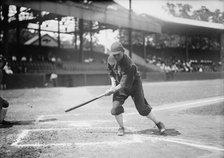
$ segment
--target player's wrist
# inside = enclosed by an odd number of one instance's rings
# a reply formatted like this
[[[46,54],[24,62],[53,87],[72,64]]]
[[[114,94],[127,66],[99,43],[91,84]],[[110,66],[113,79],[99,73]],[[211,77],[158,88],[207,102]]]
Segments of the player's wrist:
[[[117,92],[116,91],[116,87],[114,86],[115,87],[111,87],[110,91],[113,93]]]

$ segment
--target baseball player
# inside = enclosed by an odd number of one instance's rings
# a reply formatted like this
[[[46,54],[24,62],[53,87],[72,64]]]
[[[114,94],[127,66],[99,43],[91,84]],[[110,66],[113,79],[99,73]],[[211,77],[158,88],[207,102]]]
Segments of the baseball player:
[[[6,115],[9,104],[8,102],[1,97],[0,98],[0,125],[11,125],[11,123],[7,121],[4,120]],[[3,75],[2,70],[3,72],[3,69],[7,62],[3,55],[0,54],[0,85],[2,80]]]
[[[106,92],[106,96],[111,96],[109,95],[113,94],[113,105],[111,110],[111,114],[114,115],[119,127],[117,134],[118,136],[122,136],[125,134],[125,130],[123,122],[123,117],[122,113],[124,113],[124,110],[123,105],[126,99],[130,96],[131,96],[134,102],[136,108],[140,115],[145,116],[154,122],[160,131],[161,135],[165,132],[165,128],[164,124],[155,117],[152,112],[152,108],[148,103],[144,97],[143,89],[140,74],[137,68],[137,67],[131,59],[125,54],[124,55],[125,50],[121,43],[119,42],[115,42],[111,45],[111,49],[110,54],[108,58],[108,64],[107,64],[110,77],[111,81],[111,87]]]

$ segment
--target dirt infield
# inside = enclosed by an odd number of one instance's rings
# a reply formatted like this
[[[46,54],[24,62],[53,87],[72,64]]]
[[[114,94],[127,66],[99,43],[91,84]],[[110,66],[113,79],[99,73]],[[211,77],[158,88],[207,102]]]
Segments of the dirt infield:
[[[83,102],[104,92],[110,86],[100,86],[82,87],[66,88],[62,87],[56,88],[41,88],[31,89],[9,90],[1,91],[1,95],[9,101],[10,105],[6,120],[12,121],[13,126],[0,126],[0,158],[56,158],[64,157],[69,158],[79,157],[84,158],[95,158],[104,157],[113,158],[117,157],[132,158],[138,157],[145,158],[184,158],[190,158],[194,157],[203,158],[220,158],[224,157],[224,129],[223,125],[224,117],[224,80],[204,80],[202,81],[164,82],[150,83],[144,83],[145,96],[148,101],[153,107],[156,116],[164,122],[167,128],[165,135],[160,135],[154,124],[146,118],[142,117],[136,112],[132,101],[129,97],[124,106],[125,110],[124,119],[127,134],[123,137],[116,137],[117,125],[113,117],[110,113],[111,103],[111,97],[105,97],[73,111],[66,113],[64,111],[69,108]]]

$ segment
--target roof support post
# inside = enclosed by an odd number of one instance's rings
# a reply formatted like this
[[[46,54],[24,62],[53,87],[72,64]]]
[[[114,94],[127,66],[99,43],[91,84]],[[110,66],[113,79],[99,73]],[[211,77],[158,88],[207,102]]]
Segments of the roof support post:
[[[60,39],[60,21],[58,16],[58,48],[62,47],[61,46]]]
[[[143,58],[146,59],[147,55],[146,54],[147,40],[145,36],[143,36]]]
[[[2,31],[2,19],[0,17],[0,35]],[[0,8],[2,11],[3,3],[3,2],[4,1],[0,0]]]
[[[90,22],[90,50],[92,54],[93,50],[93,36],[92,38],[93,34],[93,30],[92,32],[93,28],[93,24],[91,20]]]
[[[78,22],[77,18],[74,18],[75,25],[74,28],[74,41],[75,47],[75,51],[77,51],[77,28]]]
[[[83,60],[83,37],[84,27],[83,29],[84,25],[83,27],[84,23],[83,25],[83,19],[79,19],[79,35],[80,41],[80,45],[79,49],[80,47],[79,52],[79,61],[82,62]]]
[[[42,45],[41,40],[41,21],[39,21],[38,26],[38,41],[40,47]]]
[[[20,43],[20,28],[19,21],[20,7],[18,6],[16,6],[16,20],[17,24],[16,33],[16,40],[18,46]]]
[[[131,5],[131,0],[129,0],[129,25],[130,27],[128,31],[129,31],[129,55],[131,59],[132,57],[132,31],[131,27],[132,23],[132,19],[131,12],[132,12]]]
[[[221,67],[222,65],[221,71],[223,71],[224,69],[224,31],[222,31],[220,35],[220,55]]]
[[[4,50],[3,54],[7,59],[8,55],[8,28],[9,30],[8,24],[9,26],[8,20],[9,6],[4,4],[2,6],[2,11],[4,19],[3,20],[3,32],[4,30],[3,35],[3,49],[4,47],[3,51]]]
[[[186,54],[185,58],[185,62],[187,62],[189,59],[189,37],[186,33],[185,35],[185,48],[186,46],[185,51],[185,56]]]

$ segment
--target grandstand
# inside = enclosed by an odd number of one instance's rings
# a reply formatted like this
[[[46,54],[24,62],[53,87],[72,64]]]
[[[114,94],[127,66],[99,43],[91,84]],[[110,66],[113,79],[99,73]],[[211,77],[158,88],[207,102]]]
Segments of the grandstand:
[[[5,38],[0,42],[0,48],[7,57],[14,74],[7,76],[7,88],[40,87],[44,87],[51,73],[56,73],[58,76],[57,86],[76,86],[105,84],[109,84],[106,67],[107,54],[93,48],[91,41],[87,50],[83,45],[83,40],[82,38],[84,33],[95,33],[105,29],[131,29],[148,34],[158,34],[163,33],[187,35],[193,36],[199,34],[203,36],[207,34],[212,37],[220,38],[220,48],[222,48],[224,39],[223,31],[223,27],[205,22],[198,24],[191,20],[169,21],[149,16],[140,16],[132,13],[133,22],[130,26],[128,19],[129,14],[128,10],[111,1],[104,3],[95,2],[91,4],[81,4],[74,1],[68,3],[67,1],[58,1],[54,2],[48,1],[37,1],[29,3],[28,2],[14,1],[8,0],[4,2],[2,15],[7,17],[1,23],[7,23],[6,20],[9,20],[8,27],[4,27],[2,36],[6,37],[6,33],[11,29],[19,30],[18,27],[29,29],[27,24],[32,23],[40,27],[37,29],[31,28],[38,33],[38,37],[37,35],[27,41],[21,42],[17,36],[16,42],[11,43]],[[222,77],[221,69],[222,63],[223,50],[201,50],[184,47],[166,47],[158,48],[147,45],[137,45],[130,43],[126,43],[124,48],[131,48],[132,57],[142,73],[142,78],[149,81],[179,80],[192,79],[205,79],[218,78]],[[59,25],[64,16],[75,16],[71,19],[75,24],[75,28],[70,32],[60,32],[59,28],[55,31],[49,31],[58,34],[58,39],[54,39],[47,34],[41,36],[40,32],[50,30],[41,30],[40,24],[48,20],[57,19]],[[19,18],[10,19],[6,15],[8,5],[15,5],[18,7],[27,7],[27,10],[33,9],[39,13],[42,13],[38,10],[45,10],[51,12],[41,17],[37,16],[31,20],[15,21]],[[76,43],[71,47],[65,47],[60,41],[60,33],[74,34],[74,40],[79,40],[79,47]],[[97,14],[104,18],[100,19],[90,15]],[[51,6],[57,6],[64,9],[56,10]],[[92,22],[98,20],[97,26],[93,26]],[[48,45],[51,39],[53,42],[53,47]],[[73,8],[74,12],[69,12],[65,8],[72,10]],[[199,73],[203,68],[203,74]],[[123,15],[123,17],[117,16],[118,14]],[[129,54],[128,49],[125,53]],[[19,82],[21,85],[14,84]],[[84,10],[86,14],[82,15]],[[14,25],[17,22],[19,26]],[[16,16],[20,13],[15,13]]]

